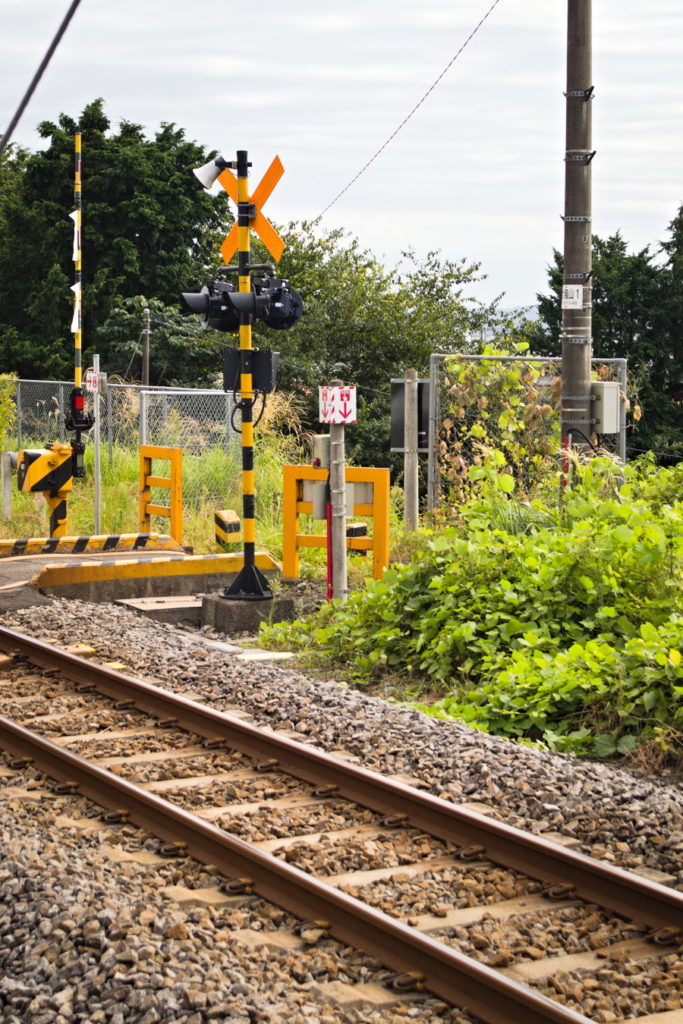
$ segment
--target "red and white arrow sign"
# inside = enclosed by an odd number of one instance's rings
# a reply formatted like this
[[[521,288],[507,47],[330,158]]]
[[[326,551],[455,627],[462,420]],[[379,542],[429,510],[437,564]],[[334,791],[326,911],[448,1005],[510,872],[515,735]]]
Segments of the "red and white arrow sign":
[[[320,423],[339,424],[350,424],[356,422],[356,386],[319,386],[319,419]]]

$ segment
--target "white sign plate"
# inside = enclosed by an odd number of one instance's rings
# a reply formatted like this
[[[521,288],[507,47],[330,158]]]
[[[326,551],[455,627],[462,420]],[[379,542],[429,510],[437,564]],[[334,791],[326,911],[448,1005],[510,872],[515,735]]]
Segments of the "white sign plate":
[[[356,422],[356,386],[319,386],[319,422],[325,424],[350,424]]]
[[[97,393],[99,389],[98,386],[98,374],[93,370],[87,370],[85,377],[85,390],[91,393]]]
[[[562,309],[583,309],[583,285],[564,285],[562,293]]]

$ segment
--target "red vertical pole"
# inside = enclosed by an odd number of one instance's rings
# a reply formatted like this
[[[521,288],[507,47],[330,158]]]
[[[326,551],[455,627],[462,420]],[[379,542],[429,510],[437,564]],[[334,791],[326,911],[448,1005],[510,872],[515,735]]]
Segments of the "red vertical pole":
[[[326,538],[327,564],[327,599],[331,601],[334,595],[333,586],[333,559],[332,536],[332,506],[329,500],[326,505],[326,526],[327,534]]]

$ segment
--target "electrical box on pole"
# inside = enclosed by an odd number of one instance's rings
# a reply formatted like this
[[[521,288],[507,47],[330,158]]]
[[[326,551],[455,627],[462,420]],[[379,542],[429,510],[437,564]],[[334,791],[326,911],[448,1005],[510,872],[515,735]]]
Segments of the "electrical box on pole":
[[[620,430],[621,405],[622,401],[621,384],[617,381],[593,381],[591,385],[591,393],[593,405],[593,428],[595,433],[599,435],[619,434]]]

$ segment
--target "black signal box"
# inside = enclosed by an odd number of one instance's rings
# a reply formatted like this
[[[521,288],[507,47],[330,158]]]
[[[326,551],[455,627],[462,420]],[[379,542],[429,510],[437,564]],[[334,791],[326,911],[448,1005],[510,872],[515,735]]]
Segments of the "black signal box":
[[[274,390],[280,353],[267,349],[248,350],[248,357],[251,367],[253,390],[268,394]],[[229,392],[240,392],[240,349],[225,349],[223,365],[224,391]]]
[[[404,453],[405,427],[404,413],[405,409],[405,383],[403,379],[391,379],[391,414],[390,447],[391,453]],[[428,454],[429,416],[429,400],[430,382],[428,378],[418,380],[418,453]]]

